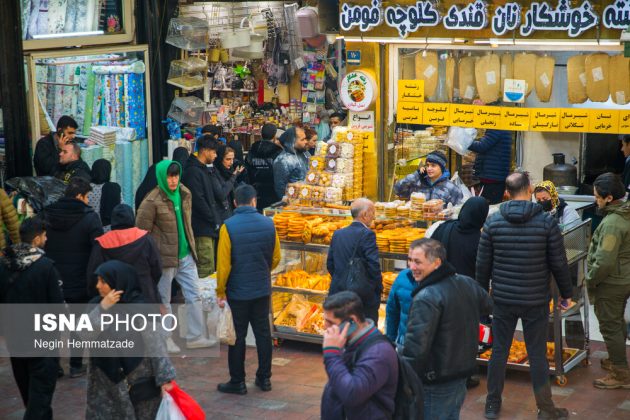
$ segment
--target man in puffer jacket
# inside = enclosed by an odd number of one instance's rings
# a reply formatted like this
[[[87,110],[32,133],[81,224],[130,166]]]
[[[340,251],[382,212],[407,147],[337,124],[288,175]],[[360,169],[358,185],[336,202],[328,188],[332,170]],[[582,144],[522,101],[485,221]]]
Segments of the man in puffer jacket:
[[[412,301],[412,294],[418,284],[413,277],[411,270],[405,269],[399,273],[391,289],[387,300],[385,330],[386,336],[398,347],[402,347],[407,328],[408,316]]]
[[[623,201],[626,192],[625,187],[619,178],[611,172],[598,176],[594,183],[594,193],[598,207],[604,212],[605,216],[594,233],[588,255],[586,279],[589,295],[594,304],[595,313],[598,319],[601,332],[610,358],[602,360],[601,366],[610,373],[605,377],[594,381],[594,387],[605,389],[630,388],[630,373],[626,352],[626,325],[623,318],[624,307],[630,295],[630,203]]]
[[[555,407],[552,399],[546,355],[547,329],[549,314],[550,286],[549,275],[553,274],[562,298],[561,305],[566,308],[571,304],[572,287],[562,235],[559,227],[553,216],[545,213],[540,205],[531,201],[532,189],[528,175],[524,173],[513,173],[506,179],[506,187],[511,201],[502,204],[499,211],[491,216],[484,226],[478,250],[476,268],[476,279],[487,291],[492,278],[493,318],[492,324],[493,340],[492,354],[488,368],[488,392],[485,412],[486,418],[497,418],[501,407],[501,396],[504,385],[507,358],[518,319],[522,319],[524,336],[527,347],[534,393],[539,412],[538,419],[562,419],[568,416],[567,410]]]
[[[426,196],[426,200],[439,199],[443,200],[445,206],[449,203],[456,205],[462,202],[463,193],[454,183],[450,181],[450,172],[446,169],[447,165],[447,159],[443,152],[437,151],[433,151],[426,156],[425,165],[395,184],[394,189],[395,193],[400,197],[405,199],[409,199],[410,195],[416,192],[421,192]]]
[[[476,176],[480,179],[483,189],[482,196],[488,200],[490,204],[497,204],[502,201],[505,188],[505,180],[509,173],[510,168],[512,147],[513,141],[512,136],[512,132],[501,130],[487,130],[485,135],[479,140],[474,142],[469,146],[469,150],[477,153],[474,166]]]
[[[304,130],[298,127],[292,127],[282,134],[280,141],[284,150],[275,159],[273,163],[273,170],[274,188],[278,197],[284,197],[287,184],[302,181],[305,179],[308,168],[308,160],[310,156],[307,150],[307,142]]]

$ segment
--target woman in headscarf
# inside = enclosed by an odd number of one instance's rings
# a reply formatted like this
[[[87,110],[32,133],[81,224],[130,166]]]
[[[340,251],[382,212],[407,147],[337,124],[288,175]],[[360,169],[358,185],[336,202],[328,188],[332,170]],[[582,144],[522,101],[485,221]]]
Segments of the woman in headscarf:
[[[239,176],[245,171],[243,166],[235,167],[234,163],[235,155],[234,150],[227,146],[221,144],[217,151],[217,156],[214,162],[214,170],[212,174],[213,178],[213,188],[216,202],[218,203],[219,212],[222,222],[231,216],[234,209],[233,193],[236,187],[239,183]]]
[[[155,418],[160,405],[162,392],[172,389],[171,381],[175,379],[175,370],[168,357],[121,356],[115,357],[97,357],[91,356],[88,377],[86,419],[92,420],[127,419],[147,420]],[[137,277],[133,267],[117,260],[112,260],[99,265],[94,274],[97,278],[96,288],[100,294],[89,303],[96,304],[89,314],[95,333],[81,333],[83,339],[91,339],[102,340],[115,338],[119,340],[124,336],[135,343],[133,348],[144,347],[144,353],[161,354],[166,354],[166,348],[161,334],[157,334],[148,328],[140,332],[112,332],[108,329],[99,332],[101,314],[108,313],[121,316],[127,314],[125,306],[131,304],[143,304],[145,301],[137,281]],[[96,333],[99,337],[85,337]],[[138,313],[136,306],[132,314]]]
[[[544,211],[552,215],[563,230],[581,220],[580,216],[575,209],[567,205],[567,203],[561,198],[559,196],[555,186],[552,181],[543,181],[536,185],[534,191],[536,202],[542,206]]]
[[[143,180],[136,191],[135,198],[135,211],[137,212],[140,205],[148,193],[158,186],[155,169],[158,162],[150,166]],[[182,168],[184,167],[189,155],[188,149],[184,147],[178,147],[173,152],[173,160],[179,162]]]
[[[91,183],[92,187],[92,194],[89,195],[89,205],[100,215],[101,221],[105,231],[109,231],[109,227],[111,224],[111,216],[114,207],[121,203],[121,188],[119,184],[110,181],[112,167],[110,162],[104,159],[98,159],[92,164],[91,175],[92,179]]]

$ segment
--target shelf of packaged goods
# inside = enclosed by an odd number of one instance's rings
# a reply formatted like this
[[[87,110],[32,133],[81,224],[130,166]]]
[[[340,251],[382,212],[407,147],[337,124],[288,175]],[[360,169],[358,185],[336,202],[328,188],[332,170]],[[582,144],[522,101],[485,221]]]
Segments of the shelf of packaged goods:
[[[570,358],[563,362],[563,369],[565,374],[576,366],[583,361],[587,359],[588,354],[587,350],[579,349],[565,349],[575,352]],[[508,362],[507,367],[514,370],[529,371],[530,369],[530,365],[527,360],[521,363]],[[488,365],[489,359],[477,357],[478,364],[486,366]],[[557,369],[551,363],[550,361],[549,372],[550,375],[554,375],[557,373]]]
[[[216,92],[227,92],[246,93],[253,93],[257,92],[257,90],[239,89],[211,89],[211,91]]]
[[[340,217],[351,217],[349,210],[342,209],[326,208],[298,207],[300,208],[280,208],[282,207],[272,208],[271,207],[264,209],[264,214],[268,216],[277,213],[297,213],[305,215],[331,216]]]
[[[307,244],[296,242],[281,240],[281,244],[282,248],[289,250],[297,251],[314,252],[327,252],[329,248],[329,245],[317,244],[313,244],[309,243]],[[406,260],[408,256],[406,253],[399,253],[383,252],[379,251],[379,257],[383,259],[389,259]]]

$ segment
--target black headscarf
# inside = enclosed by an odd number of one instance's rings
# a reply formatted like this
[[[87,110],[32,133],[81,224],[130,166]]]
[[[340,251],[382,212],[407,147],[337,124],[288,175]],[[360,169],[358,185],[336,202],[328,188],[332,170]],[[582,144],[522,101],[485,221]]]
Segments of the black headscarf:
[[[177,147],[173,152],[172,160],[179,162],[182,166],[183,167],[189,156],[189,153],[187,148],[183,147]]]
[[[137,278],[136,270],[130,265],[117,260],[110,260],[100,265],[93,274],[102,278],[112,289],[125,291],[120,298],[119,302],[108,311],[121,313],[125,312],[124,304],[140,304],[145,303]],[[101,370],[113,383],[119,383],[140,364],[143,358],[137,356],[135,357],[91,357],[91,361],[93,365]],[[131,339],[136,344],[143,343],[141,333],[133,331],[131,332],[125,332],[126,338]],[[106,330],[99,335],[99,340],[115,339],[120,339],[122,334],[118,333],[114,334]],[[97,295],[90,303],[100,303],[103,298]],[[139,350],[135,345],[134,349]]]
[[[119,204],[112,210],[111,221],[111,226],[112,230],[119,230],[131,228],[135,226],[135,219],[134,214],[132,209],[129,205],[125,204]]]
[[[103,184],[110,181],[112,167],[110,162],[105,159],[98,159],[93,163],[91,171],[92,183],[97,184]]]
[[[140,205],[148,193],[158,186],[155,169],[156,164],[153,164],[148,170],[143,180],[136,191],[135,200],[135,208],[137,212]],[[184,167],[189,155],[188,149],[184,147],[178,147],[173,152],[172,160],[179,162],[182,168]]]
[[[457,228],[459,232],[464,233],[479,232],[483,226],[487,217],[489,210],[489,205],[486,199],[481,197],[470,197],[464,204],[459,214]]]
[[[226,180],[231,178],[234,174],[234,163],[230,169],[225,168],[222,162],[229,149],[230,153],[234,150],[225,145],[221,145],[218,149],[216,158],[214,162],[214,166],[220,175]]]

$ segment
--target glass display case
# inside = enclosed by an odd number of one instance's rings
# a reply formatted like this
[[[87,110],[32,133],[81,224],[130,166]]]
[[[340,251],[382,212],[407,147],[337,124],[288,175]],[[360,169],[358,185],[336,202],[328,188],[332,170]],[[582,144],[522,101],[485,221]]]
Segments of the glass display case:
[[[20,0],[22,12],[22,31],[23,47],[25,51],[55,48],[72,47],[79,45],[97,45],[121,43],[130,43],[134,40],[135,26],[133,8],[134,0],[82,0],[78,1],[64,0],[45,1],[33,0]]]

